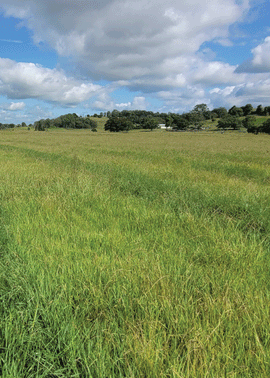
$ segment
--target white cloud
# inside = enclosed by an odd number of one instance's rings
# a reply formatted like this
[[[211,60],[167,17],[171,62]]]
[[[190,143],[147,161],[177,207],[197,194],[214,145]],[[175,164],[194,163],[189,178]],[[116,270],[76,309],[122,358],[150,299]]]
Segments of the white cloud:
[[[261,80],[252,82],[248,82],[240,86],[235,87],[237,88],[236,97],[239,97],[252,98],[254,103],[254,101],[259,102],[261,101],[270,103],[270,76],[269,78],[265,80]]]
[[[197,103],[206,103],[210,109],[221,106],[228,108],[232,107],[233,105],[240,106],[250,103],[254,106],[261,104],[264,106],[269,106],[270,102],[270,74],[247,74],[244,81],[235,85],[217,86],[210,90],[204,87],[200,84],[193,84],[183,88],[158,92],[157,96],[164,104],[164,111],[170,111],[181,112],[190,111]]]
[[[19,111],[24,109],[25,107],[25,103],[23,102],[12,102],[10,103],[2,103],[0,106],[1,111],[2,113],[8,111]]]
[[[215,88],[209,92],[209,97],[212,103],[216,106],[223,106],[230,107],[234,105],[241,106],[250,103],[256,106],[260,104],[265,106],[270,104],[270,75],[266,76],[262,80],[257,80],[257,75],[250,75],[245,83],[240,84],[233,86],[228,86],[224,88]]]
[[[230,87],[225,87],[224,89],[216,88],[213,89],[208,93],[213,94],[214,94],[226,97],[227,96],[231,95],[234,91],[234,89],[237,87],[233,86],[228,86]]]
[[[115,106],[117,108],[123,109],[126,108],[130,108],[131,106],[131,102],[126,102],[128,103],[118,103],[120,104],[116,103]]]
[[[205,62],[201,59],[196,62],[196,66],[190,72],[190,81],[194,83],[199,83],[209,85],[222,85],[232,83],[239,83],[246,79],[244,74],[236,74],[235,70],[237,67],[229,64],[217,61]]]
[[[264,42],[252,50],[253,56],[252,63],[253,67],[260,71],[261,72],[270,72],[270,36],[269,36],[265,38]]]
[[[41,1],[37,0],[0,0],[7,15],[21,18],[24,22],[33,31],[36,44],[44,40],[62,56],[69,56],[76,61],[82,72],[93,78],[102,78],[110,80],[139,80],[146,77],[149,84],[154,84],[158,80],[168,86],[176,85],[178,79],[180,87],[183,82],[181,68],[172,66],[165,73],[163,69],[170,61],[195,54],[203,43],[214,39],[227,42],[229,26],[242,18],[249,5],[248,0],[166,0],[136,0],[102,0],[98,1],[78,0],[75,5],[73,0],[58,1],[54,0]]]
[[[145,97],[141,96],[135,96],[132,102],[121,103],[117,103],[113,106],[117,109],[120,110],[128,109],[126,110],[145,110],[147,107],[147,103]]]
[[[18,102],[16,103],[12,102],[12,103],[8,105],[6,109],[13,111],[21,110],[24,109],[25,105],[25,103],[23,102]]]
[[[3,102],[0,106],[1,123],[9,123],[20,124],[25,121],[27,124],[32,123],[37,120],[44,118],[44,119],[49,118],[54,118],[56,115],[45,106],[47,105],[42,105],[42,106],[30,104],[26,105],[27,104],[21,103],[12,103],[8,104]],[[16,109],[18,111],[14,111],[16,106],[12,104],[23,104],[25,106],[21,105],[21,109]]]
[[[251,51],[253,56],[254,57],[242,63],[236,70],[237,73],[245,72],[250,73],[261,73],[270,72],[270,36],[269,36],[264,39],[263,43],[260,44],[253,49]]]
[[[169,90],[165,91],[161,91],[157,93],[157,98],[164,103],[163,111],[168,112],[168,111],[177,112],[187,112],[191,110],[196,104],[200,103],[204,103],[211,107],[211,103],[208,96],[204,89],[200,86],[196,85],[188,85],[186,88]]]
[[[31,63],[19,63],[6,59],[0,59],[0,93],[12,99],[34,98],[71,106],[75,105],[94,97],[89,107],[102,110],[123,109],[143,109],[147,108],[146,93],[163,101],[168,111],[188,111],[197,103],[205,103],[213,107],[218,106],[259,101],[269,103],[270,41],[270,36],[252,50],[253,59],[238,66],[218,61],[213,51],[201,45],[210,40],[223,46],[231,46],[229,27],[243,18],[249,8],[249,0],[164,0],[76,0],[45,0],[0,0],[0,7],[4,8],[6,16],[13,16],[21,19],[23,24],[32,30],[35,43],[47,42],[60,56],[68,57],[76,67],[78,74],[90,79],[86,82],[69,76],[59,69],[50,69]],[[122,86],[143,94],[131,100],[122,99],[116,102],[111,98],[111,93]],[[111,82],[103,88],[88,81],[101,78]]]
[[[133,101],[132,106],[133,109],[144,110],[146,109],[147,105],[145,97],[141,96],[136,96]]]
[[[1,94],[13,99],[24,99],[28,98],[39,99],[58,103],[63,105],[72,106],[86,100],[95,94],[100,88],[100,86],[89,83],[81,82],[65,75],[62,71],[55,69],[50,69],[31,63],[18,63],[9,59],[0,58],[0,94]],[[15,108],[18,105],[14,104]]]
[[[18,40],[4,39],[0,39],[0,41],[10,43],[15,43],[19,44],[24,43],[22,41]]]
[[[216,42],[220,44],[220,45],[225,47],[229,47],[233,46],[232,40],[231,42],[228,38],[220,38],[222,39],[217,39],[217,41]]]
[[[128,102],[117,103],[113,101],[110,97],[108,93],[104,92],[100,97],[99,95],[99,99],[94,102],[92,106],[96,109],[101,110],[110,110],[116,109],[121,111],[126,109],[129,110],[144,110],[146,109],[148,104],[144,96],[135,96],[132,102],[128,101]]]

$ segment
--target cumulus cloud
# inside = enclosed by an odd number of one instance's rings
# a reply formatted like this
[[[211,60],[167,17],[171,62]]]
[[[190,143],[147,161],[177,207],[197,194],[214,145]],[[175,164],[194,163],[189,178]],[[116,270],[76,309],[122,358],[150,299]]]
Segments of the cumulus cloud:
[[[200,85],[205,88],[219,85],[222,86],[226,86],[234,84],[239,84],[247,80],[247,75],[244,73],[235,73],[237,66],[218,61],[206,61],[201,58],[199,53],[197,55],[166,60],[157,70],[160,75],[154,78],[151,76],[147,76],[130,80],[127,85],[133,90],[137,91],[140,90],[146,93],[158,92],[166,90],[179,89],[183,88],[185,91],[189,92],[189,88]],[[177,67],[180,67],[181,73],[177,73]],[[166,77],[165,75],[166,71],[168,72]]]
[[[99,95],[99,99],[95,101],[92,105],[95,109],[102,110],[110,110],[116,109],[120,111],[123,110],[143,110],[147,109],[148,104],[145,97],[143,96],[135,96],[132,102],[131,101],[119,103],[113,101],[110,97],[108,93],[104,92],[100,97]]]
[[[157,98],[162,101],[164,105],[162,111],[166,112],[170,111],[175,112],[187,112],[191,110],[196,104],[200,103],[204,103],[211,107],[211,101],[210,101],[206,91],[199,85],[189,85],[185,88],[175,89],[165,91],[161,91],[156,94]]]
[[[135,96],[132,102],[121,103],[117,103],[113,106],[117,109],[120,110],[128,109],[129,110],[145,110],[147,107],[147,103],[145,97],[141,96]]]
[[[54,49],[60,56],[68,58],[77,69],[72,78],[59,69],[49,69],[33,63],[20,63],[0,58],[0,93],[12,99],[34,98],[70,106],[78,104],[93,97],[93,102],[89,107],[102,110],[123,109],[145,109],[147,105],[147,94],[162,100],[167,111],[188,111],[197,103],[205,103],[210,107],[247,103],[256,101],[269,102],[270,36],[251,51],[253,59],[238,66],[217,60],[212,51],[202,46],[206,42],[212,41],[228,48],[232,45],[230,38],[229,27],[244,17],[250,6],[251,1],[245,0],[162,0],[76,0],[45,0],[0,0],[0,5],[6,16],[13,16],[21,19],[23,25],[31,29],[35,44],[44,42]],[[129,101],[122,100],[115,103],[110,94],[120,87],[127,87],[139,94]],[[90,82],[99,79],[104,79],[110,82],[105,88]],[[75,78],[75,74],[86,77],[86,82]]]
[[[156,95],[164,104],[164,111],[170,111],[181,112],[190,111],[197,103],[204,103],[208,105],[210,109],[222,106],[229,108],[233,106],[233,105],[240,106],[250,103],[256,106],[260,104],[264,106],[269,105],[270,101],[270,74],[247,74],[244,81],[234,85],[217,86],[211,89],[203,87],[201,84],[193,85],[186,86],[188,87],[158,92]]]
[[[263,102],[268,101],[266,102],[270,103],[270,78],[269,78],[265,80],[261,80],[254,82],[248,82],[240,86],[236,86],[237,90],[235,96],[238,97],[252,98],[255,102]]]
[[[244,80],[245,76],[243,75],[239,75],[235,74],[236,66],[230,65],[230,64],[217,61],[210,62],[206,62],[199,60],[196,66],[196,68],[191,71],[191,81],[195,83],[200,83],[208,85],[222,85],[232,83],[238,83]]]
[[[12,102],[9,104],[4,104],[2,107],[3,109],[12,111],[16,111],[21,110],[25,108],[25,103],[23,102],[15,102],[17,103]]]
[[[81,82],[65,75],[62,71],[55,69],[49,69],[33,63],[20,63],[7,59],[0,58],[0,94],[5,95],[9,98],[14,99],[24,99],[28,98],[39,99],[58,103],[64,105],[71,106],[79,103],[91,97],[99,90],[100,86],[89,83]],[[11,106],[15,108],[21,105],[15,103]]]
[[[254,73],[261,73],[270,72],[270,36],[269,36],[264,39],[263,43],[260,44],[253,49],[251,50],[253,57],[253,58],[246,61],[241,64],[236,70],[236,72],[241,73],[241,72]]]
[[[252,50],[253,56],[252,63],[253,67],[257,69],[257,71],[262,72],[270,72],[270,36],[267,36],[269,37],[265,38],[264,42]]]
[[[253,75],[253,82],[251,76],[248,81],[237,85],[220,88],[216,87],[209,92],[209,97],[215,106],[222,104],[222,106],[229,106],[235,105],[240,106],[244,104],[251,103],[255,106],[261,104],[268,105],[270,102],[270,77],[269,75],[263,79],[257,80]]]
[[[141,96],[136,96],[133,101],[132,106],[133,109],[144,110],[146,109],[147,105],[147,103],[145,97]]]
[[[22,122],[31,123],[39,119],[54,118],[55,115],[45,106],[33,105],[27,105],[23,103],[4,103],[0,105],[1,123],[10,123],[21,124]],[[14,111],[16,107],[12,104],[23,104],[19,110],[19,107]]]
[[[182,86],[183,80],[180,66],[177,71],[171,62],[180,57],[194,54],[204,42],[216,39],[222,41],[228,41],[228,27],[233,23],[241,19],[249,6],[248,0],[187,0],[180,1],[176,0],[136,0],[102,0],[98,1],[88,0],[79,0],[75,3],[71,0],[60,1],[50,0],[43,2],[39,0],[0,0],[6,15],[20,17],[23,21],[33,32],[35,43],[44,41],[56,50],[61,56],[70,56],[76,62],[81,71],[93,78],[102,78],[110,80],[131,80],[147,78],[149,84],[157,79],[169,86],[174,80],[173,74]],[[162,70],[167,64],[168,72]]]

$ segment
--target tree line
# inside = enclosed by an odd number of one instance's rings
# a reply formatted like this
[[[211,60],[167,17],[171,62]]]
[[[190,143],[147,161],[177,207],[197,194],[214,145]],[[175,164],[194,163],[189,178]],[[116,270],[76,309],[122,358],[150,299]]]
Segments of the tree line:
[[[97,131],[97,122],[89,117],[85,117],[79,116],[75,113],[71,114],[62,115],[54,119],[43,119],[36,121],[33,125],[29,123],[28,127],[34,127],[35,130],[40,131],[45,131],[46,129],[53,128],[77,129],[90,129],[93,131]],[[19,127],[27,127],[26,123],[22,121],[22,124],[17,125],[13,124],[15,123],[7,124],[0,123],[0,129],[3,129]]]
[[[54,119],[42,119],[34,123],[34,129],[38,131],[45,131],[46,129],[53,128],[77,129],[90,129],[93,131],[97,131],[97,122],[89,117],[83,117],[79,116],[75,113],[71,114],[68,114],[60,116]]]
[[[261,132],[270,134],[270,119],[265,120],[265,122],[258,121],[259,116],[270,116],[270,106],[263,107],[260,104],[255,110],[251,104],[240,107],[233,106],[228,111],[225,107],[221,107],[210,110],[206,104],[197,104],[191,111],[183,114],[173,113],[164,113],[141,110],[124,110],[120,111],[116,110],[105,112],[101,112],[99,115],[95,114],[93,116],[87,115],[86,117],[78,116],[76,113],[63,115],[53,119],[42,119],[29,126],[38,131],[44,131],[50,128],[81,129],[89,129],[93,131],[97,131],[97,122],[94,118],[109,117],[104,127],[107,130],[112,132],[127,131],[134,129],[138,129],[153,130],[163,125],[170,130],[198,130],[202,129],[206,120],[217,121],[217,128],[225,130],[237,130],[244,127],[248,132],[257,134]],[[21,125],[9,124],[4,124],[0,123],[0,129],[13,128],[17,126],[27,127],[24,121]]]
[[[206,104],[197,104],[192,111],[183,114],[171,113],[163,113],[140,110],[125,110],[121,111],[115,110],[106,114],[109,118],[105,125],[105,129],[112,132],[125,131],[133,129],[148,129],[152,130],[159,127],[160,124],[164,124],[166,128],[174,130],[200,130],[203,126],[203,122],[207,120],[215,121],[218,119],[217,127],[224,130],[228,129],[237,130],[243,127],[249,132],[257,134],[260,132],[270,133],[270,120],[267,120],[263,123],[258,125],[256,116],[268,116],[270,113],[270,106],[263,108],[260,104],[255,110],[251,104],[240,107],[234,106],[228,110],[224,107],[216,108],[210,111]]]
[[[0,130],[3,129],[11,129],[19,126],[20,127],[27,127],[27,126],[25,122],[22,122],[22,124],[17,125],[13,123],[1,123],[0,121]]]

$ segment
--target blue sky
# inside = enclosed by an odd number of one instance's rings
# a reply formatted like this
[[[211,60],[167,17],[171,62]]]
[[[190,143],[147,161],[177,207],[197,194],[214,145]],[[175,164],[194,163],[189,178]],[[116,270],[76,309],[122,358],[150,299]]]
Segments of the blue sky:
[[[183,112],[191,110],[197,103],[206,103],[210,109],[221,106],[228,108],[234,105],[241,106],[251,102],[255,108],[258,104],[270,105],[270,4],[268,0],[166,0],[102,0],[98,1],[88,0],[0,0],[0,123],[31,123],[42,118],[51,118],[70,112],[82,115],[97,113],[115,109],[144,109],[162,112]]]

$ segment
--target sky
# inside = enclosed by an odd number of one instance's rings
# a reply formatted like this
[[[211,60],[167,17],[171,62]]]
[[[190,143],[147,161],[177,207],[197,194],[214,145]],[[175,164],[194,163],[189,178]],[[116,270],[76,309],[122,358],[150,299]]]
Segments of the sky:
[[[189,111],[197,104],[206,103],[210,109],[223,106],[228,109],[234,105],[241,106],[250,103],[256,108],[259,104],[270,106],[270,0],[94,0],[0,0],[0,123],[31,123],[42,118],[54,118],[65,113],[76,113],[81,116],[114,110],[134,109],[181,113]]]

